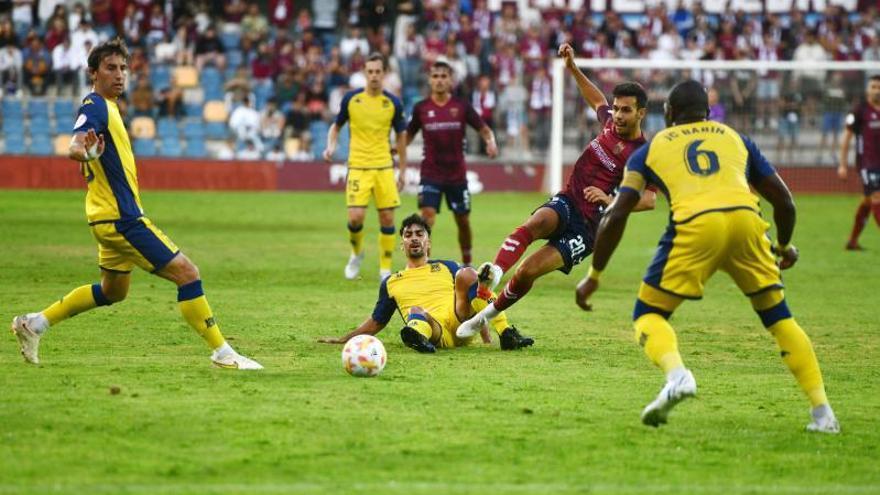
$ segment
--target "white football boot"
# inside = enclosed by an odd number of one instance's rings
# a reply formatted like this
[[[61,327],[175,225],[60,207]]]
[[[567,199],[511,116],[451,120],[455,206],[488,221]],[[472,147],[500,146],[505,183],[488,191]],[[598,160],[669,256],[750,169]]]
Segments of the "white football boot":
[[[481,312],[461,323],[456,331],[456,336],[461,339],[468,339],[478,334],[487,323]]]
[[[218,367],[226,369],[251,370],[259,370],[264,369],[262,365],[255,361],[239,354],[226,344],[213,352],[211,358],[213,364]]]
[[[693,375],[690,370],[683,369],[675,377],[668,380],[654,401],[647,405],[643,411],[641,417],[643,424],[656,427],[667,422],[668,415],[672,408],[685,399],[696,396],[697,386]]]
[[[818,406],[811,411],[812,420],[806,427],[806,431],[819,433],[836,434],[840,433],[840,425],[834,414],[832,409],[827,404]]]
[[[485,262],[478,268],[478,281],[489,288],[493,292],[500,282],[504,272],[500,267],[491,262]]]
[[[362,261],[364,257],[364,253],[362,252],[358,255],[351,254],[349,259],[345,267],[344,271],[346,279],[351,280],[356,279],[359,273]]]
[[[39,364],[38,350],[41,334],[48,326],[48,321],[39,313],[31,313],[26,315],[16,316],[13,320],[11,326],[11,330],[16,336],[20,346],[20,352],[26,362],[34,364]]]

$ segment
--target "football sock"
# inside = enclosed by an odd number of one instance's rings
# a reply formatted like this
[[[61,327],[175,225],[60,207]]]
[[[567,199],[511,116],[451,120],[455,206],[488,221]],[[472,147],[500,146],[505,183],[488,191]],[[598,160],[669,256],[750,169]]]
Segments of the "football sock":
[[[780,354],[784,362],[796,379],[813,407],[828,403],[822,376],[819,365],[810,340],[806,334],[793,318],[784,299],[767,309],[755,309],[767,329],[774,337],[780,350]],[[753,305],[759,306],[758,302],[753,297]],[[781,296],[782,291],[773,291]]]
[[[636,341],[644,348],[645,353],[653,363],[671,377],[673,371],[684,366],[677,345],[677,338],[673,328],[662,315],[655,313],[646,313],[634,321]]]
[[[189,325],[198,332],[201,337],[206,341],[213,351],[219,348],[226,342],[214,318],[211,309],[203,292],[201,280],[197,280],[178,287],[178,302],[181,313]]]
[[[533,283],[532,281],[520,280],[515,274],[507,283],[494,304],[495,309],[499,311],[504,311],[526,295],[532,287]]]
[[[484,292],[479,290],[479,284],[475,283],[470,287],[468,295],[471,306],[476,313],[483,313],[489,323],[496,332],[499,335],[510,326],[505,313],[497,311],[490,303],[495,300],[495,294],[487,290]],[[492,309],[487,310],[487,307]]]
[[[429,340],[432,338],[433,330],[430,324],[425,316],[420,314],[411,314],[408,317],[406,323],[407,326],[414,329],[420,334],[424,336]]]
[[[103,306],[112,304],[103,294],[100,283],[82,286],[75,289],[42,311],[42,313],[48,321],[50,325],[54,325],[66,319],[99,306]]]
[[[354,226],[349,222],[348,227],[351,247],[353,255],[360,255],[363,250],[363,240],[365,234],[363,230],[363,225]]]
[[[506,273],[519,260],[533,240],[531,233],[525,227],[518,227],[505,239],[495,257],[494,264],[500,267]]]
[[[871,205],[871,209],[873,213],[874,218],[879,227],[880,225],[880,203],[876,203]]]
[[[865,202],[861,202],[858,206],[855,217],[854,222],[849,241],[851,244],[855,244],[865,227],[871,211],[871,205]],[[875,217],[876,219],[876,212]]]
[[[390,271],[392,266],[392,257],[397,238],[395,234],[395,230],[394,226],[383,227],[383,225],[379,238],[379,260],[380,270]]]

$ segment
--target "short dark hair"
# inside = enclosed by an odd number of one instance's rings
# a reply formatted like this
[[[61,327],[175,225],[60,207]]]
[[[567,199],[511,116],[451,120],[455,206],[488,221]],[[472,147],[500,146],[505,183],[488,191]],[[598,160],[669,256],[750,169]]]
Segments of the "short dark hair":
[[[119,37],[107,41],[98,45],[92,49],[88,56],[87,62],[88,68],[94,71],[98,71],[101,61],[105,58],[111,55],[119,55],[127,62],[130,57],[129,52],[124,40]]]
[[[880,82],[880,74],[876,74],[869,77],[869,82],[872,81],[876,81]]]
[[[387,60],[385,56],[379,52],[372,52],[367,56],[366,62],[381,61],[382,63],[383,70],[387,70],[387,64],[388,66]]]
[[[709,112],[708,95],[702,84],[695,80],[690,79],[680,82],[674,86],[667,97],[668,115],[672,122],[679,124],[689,122],[704,120],[708,117]]]
[[[418,214],[414,213],[403,220],[398,234],[402,237],[405,230],[409,227],[413,225],[418,225],[422,227],[427,233],[430,238],[431,232],[431,228],[423,217]]]
[[[645,108],[647,103],[647,94],[644,88],[638,82],[625,82],[619,84],[614,87],[612,94],[615,97],[635,97],[636,99],[637,109]]]
[[[454,70],[450,64],[443,60],[436,60],[431,66],[431,70],[438,69],[445,69],[450,75],[450,76],[454,75]]]

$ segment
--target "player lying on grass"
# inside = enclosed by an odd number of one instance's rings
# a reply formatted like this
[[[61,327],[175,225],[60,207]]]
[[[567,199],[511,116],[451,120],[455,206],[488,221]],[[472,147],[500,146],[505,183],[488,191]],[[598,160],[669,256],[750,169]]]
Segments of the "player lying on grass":
[[[617,85],[613,91],[613,101],[610,107],[603,93],[575,65],[573,49],[564,43],[558,50],[577,83],[583,97],[596,112],[604,130],[590,142],[577,161],[566,187],[533,212],[527,220],[504,240],[493,262],[481,265],[479,275],[481,281],[490,281],[489,289],[494,289],[505,272],[514,266],[534,240],[547,239],[547,243],[524,260],[493,303],[459,327],[457,335],[463,338],[474,335],[486,320],[490,320],[525,296],[538,278],[556,270],[567,274],[578,264],[591,254],[596,227],[604,209],[611,201],[611,195],[620,183],[627,158],[638,148],[645,143],[640,124],[646,113],[647,94],[639,84],[630,82]],[[654,192],[647,191],[637,209],[652,209],[654,205]]]
[[[86,212],[92,233],[98,243],[98,264],[101,270],[101,282],[78,287],[42,311],[15,317],[11,329],[18,339],[22,355],[27,362],[37,364],[39,341],[48,329],[66,319],[99,306],[106,306],[124,300],[128,294],[132,269],[137,266],[177,285],[179,308],[185,320],[203,338],[213,351],[211,359],[216,366],[244,370],[263,369],[260,364],[237,353],[226,341],[220,331],[203,291],[198,269],[177,247],[173,242],[144,215],[138,190],[137,171],[128,135],[117,105],[117,100],[124,91],[127,72],[128,51],[123,41],[116,39],[95,47],[88,56],[88,72],[93,81],[93,92],[85,97],[73,129],[74,134],[68,157],[78,162],[88,186],[86,198]]]
[[[684,299],[700,299],[707,280],[719,269],[728,273],[743,293],[747,296],[766,329],[776,340],[783,360],[810,401],[812,419],[806,430],[827,433],[839,433],[839,425],[827,399],[822,376],[810,339],[794,319],[785,301],[780,270],[792,267],[798,259],[798,251],[790,244],[795,223],[796,211],[790,191],[753,142],[724,124],[707,121],[709,110],[707,94],[699,82],[690,80],[677,84],[670,92],[665,106],[667,127],[630,158],[619,195],[602,219],[597,233],[594,256],[584,289],[585,300],[597,290],[599,275],[605,268],[623,234],[628,217],[648,183],[652,183],[662,189],[670,204],[670,223],[640,287],[633,314],[636,339],[654,364],[664,371],[668,380],[656,399],[642,412],[642,422],[653,427],[666,422],[669,411],[679,402],[696,394],[697,388],[693,374],[684,366],[678,349],[676,335],[668,319]],[[762,219],[759,198],[751,192],[750,185],[772,205],[778,245],[772,246],[767,234],[770,224]],[[777,267],[776,256],[782,257]]]
[[[429,260],[431,244],[429,224],[416,213],[404,219],[400,231],[402,247],[407,259],[407,268],[390,275],[380,285],[379,297],[372,315],[353,331],[341,338],[321,338],[318,342],[329,343],[344,343],[354,336],[364,334],[374,335],[383,330],[397,310],[406,322],[400,333],[402,341],[410,348],[423,353],[433,353],[438,348],[453,348],[468,344],[472,339],[455,337],[455,331],[460,322],[488,304],[492,296],[491,291],[478,285],[476,270],[468,267],[461,267],[453,261],[439,260]],[[515,327],[509,325],[505,313],[500,313],[488,323],[499,335],[501,349],[510,350],[533,345],[533,339],[521,335]],[[483,328],[483,342],[492,341]]]

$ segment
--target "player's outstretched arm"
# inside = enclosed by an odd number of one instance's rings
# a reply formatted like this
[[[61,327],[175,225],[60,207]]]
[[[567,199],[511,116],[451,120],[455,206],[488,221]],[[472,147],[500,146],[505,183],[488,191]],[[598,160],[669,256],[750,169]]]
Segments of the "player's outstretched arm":
[[[365,334],[374,335],[381,331],[386,325],[382,324],[370,317],[354,330],[345,336],[337,338],[333,337],[323,337],[318,339],[318,342],[322,343],[337,344],[343,344],[355,336]]]
[[[839,153],[839,159],[837,173],[838,177],[842,180],[846,180],[847,176],[848,160],[850,145],[854,135],[851,129],[846,128],[844,132],[841,142]]]
[[[330,126],[328,133],[326,147],[322,157],[328,162],[331,162],[334,154],[336,150],[338,140],[339,128],[335,122]]]
[[[81,132],[76,133],[73,137],[69,148],[68,157],[73,160],[80,162],[84,162],[92,160],[99,157],[103,153],[105,146],[103,135],[97,135],[92,128],[87,133]]]
[[[602,217],[598,229],[594,246],[594,250],[591,267],[586,277],[579,282],[576,288],[576,304],[587,312],[593,308],[588,301],[591,296],[599,287],[598,281],[599,275],[606,266],[623,235],[628,217],[640,200],[640,194],[628,188],[620,191],[609,208]]]
[[[566,66],[574,78],[578,86],[580,93],[587,103],[595,110],[600,106],[608,104],[607,100],[604,95],[583,73],[577,66],[574,61],[574,50],[567,42],[559,46],[558,55],[565,60]]]
[[[791,243],[794,228],[796,220],[796,210],[792,194],[780,176],[775,173],[764,178],[754,185],[759,194],[770,202],[774,211],[774,221],[777,232],[777,241],[776,254],[781,257],[779,265],[781,269],[787,269],[794,265],[798,258],[798,251]]]

